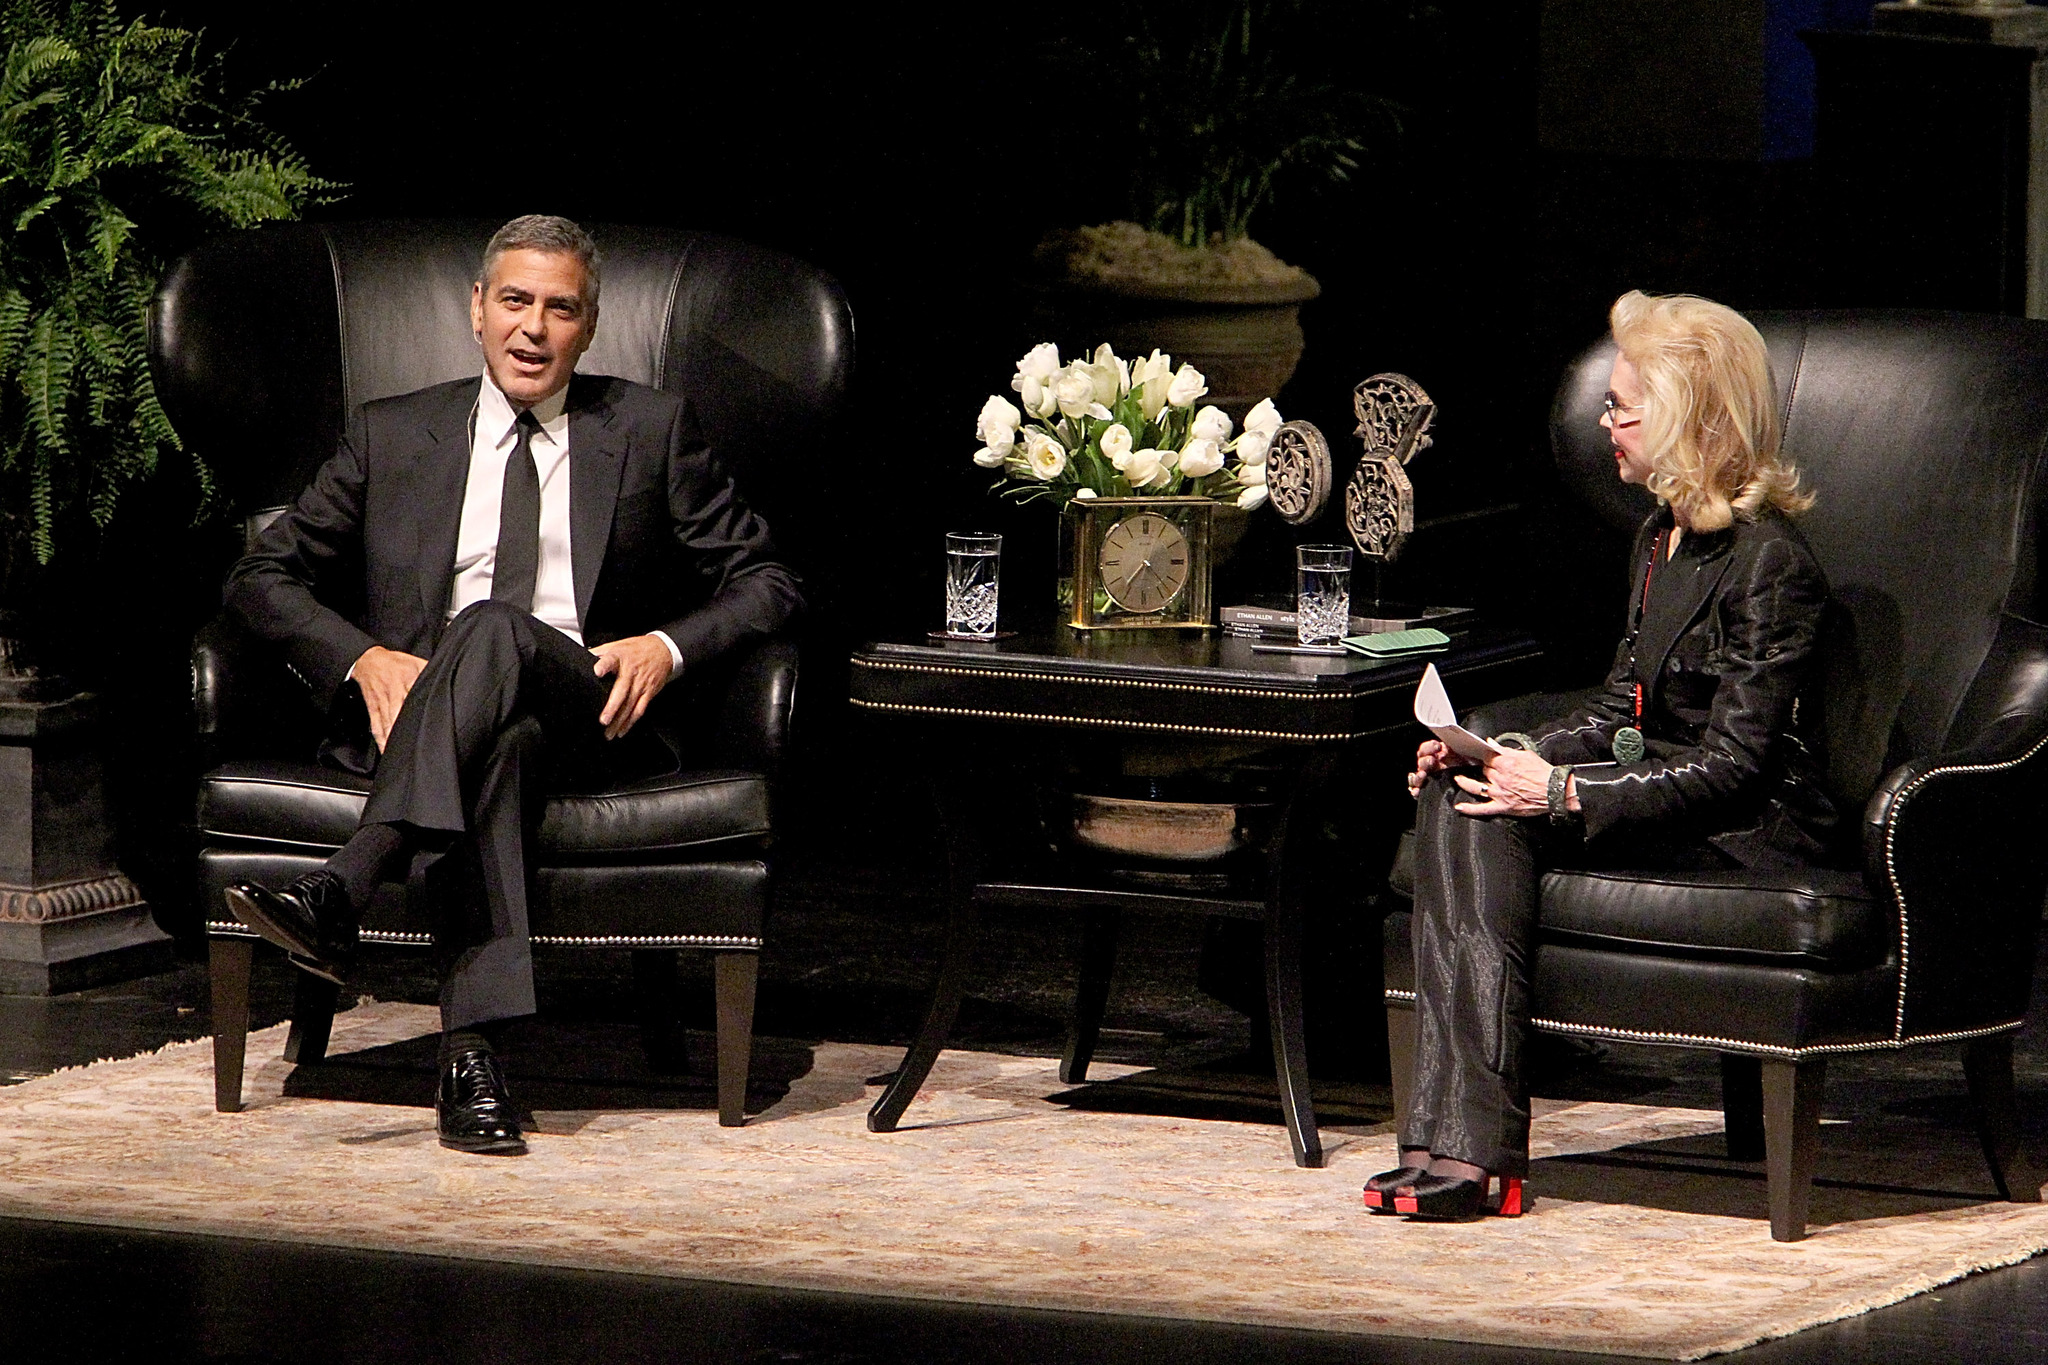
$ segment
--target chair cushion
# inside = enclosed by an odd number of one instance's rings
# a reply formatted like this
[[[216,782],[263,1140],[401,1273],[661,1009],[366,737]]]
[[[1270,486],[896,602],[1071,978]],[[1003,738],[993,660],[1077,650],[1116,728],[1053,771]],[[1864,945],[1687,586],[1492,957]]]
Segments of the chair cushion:
[[[708,844],[765,837],[770,829],[769,783],[762,775],[734,770],[688,770],[621,785],[602,792],[564,795],[548,799],[539,838],[541,860],[677,853]],[[222,765],[202,779],[198,817],[201,833],[211,838],[266,841],[316,847],[340,847],[356,829],[370,786],[369,780],[310,764],[249,760]]]
[[[1544,876],[1539,916],[1543,938],[1617,950],[1790,965],[1804,963],[1830,970],[1858,969],[1881,961],[1891,948],[1896,928],[1869,893],[1859,873],[1815,869],[1739,870],[1674,872],[1558,871]]]

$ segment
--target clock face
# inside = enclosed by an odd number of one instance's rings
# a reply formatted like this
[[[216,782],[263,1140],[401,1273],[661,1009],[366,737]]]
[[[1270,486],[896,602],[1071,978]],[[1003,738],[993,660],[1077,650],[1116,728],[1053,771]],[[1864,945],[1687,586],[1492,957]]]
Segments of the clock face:
[[[1188,581],[1190,552],[1187,538],[1176,524],[1152,512],[1141,512],[1114,523],[1104,534],[1097,560],[1102,584],[1112,601],[1126,612],[1151,615],[1163,611],[1180,594]]]

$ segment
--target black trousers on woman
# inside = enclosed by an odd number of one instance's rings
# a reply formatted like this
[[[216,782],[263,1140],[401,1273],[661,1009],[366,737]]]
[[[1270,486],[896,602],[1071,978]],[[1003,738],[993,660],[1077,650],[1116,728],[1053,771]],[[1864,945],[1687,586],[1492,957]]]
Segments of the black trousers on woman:
[[[1416,993],[1416,1043],[1412,1098],[1399,1132],[1399,1146],[1477,1165],[1496,1175],[1525,1175],[1528,1163],[1529,1103],[1522,1058],[1529,1007],[1530,960],[1542,873],[1551,868],[1608,862],[1633,868],[1730,867],[1733,863],[1710,844],[1645,834],[1597,858],[1572,830],[1555,828],[1546,817],[1473,817],[1458,813],[1454,805],[1480,803],[1442,772],[1432,775],[1420,794],[1414,854],[1413,933]]]

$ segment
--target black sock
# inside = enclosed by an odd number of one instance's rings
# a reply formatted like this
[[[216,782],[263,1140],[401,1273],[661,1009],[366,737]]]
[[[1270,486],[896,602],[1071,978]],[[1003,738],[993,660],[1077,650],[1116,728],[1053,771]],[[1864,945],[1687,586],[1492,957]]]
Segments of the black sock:
[[[481,1051],[495,1055],[496,1047],[502,1036],[502,1021],[491,1021],[443,1031],[441,1036],[439,1061],[443,1066],[456,1055],[468,1051]]]
[[[390,824],[370,824],[361,826],[344,847],[329,859],[326,868],[341,880],[352,907],[359,913],[368,905],[377,887],[400,856],[407,852],[407,841],[398,826]]]

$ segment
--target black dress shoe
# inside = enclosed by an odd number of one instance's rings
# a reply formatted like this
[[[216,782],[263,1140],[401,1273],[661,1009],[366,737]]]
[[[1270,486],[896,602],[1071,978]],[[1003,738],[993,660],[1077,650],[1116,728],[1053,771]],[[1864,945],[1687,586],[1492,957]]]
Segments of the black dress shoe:
[[[1363,1187],[1363,1199],[1365,1206],[1375,1214],[1393,1214],[1397,1212],[1393,1202],[1397,1190],[1414,1184],[1427,1176],[1427,1168],[1405,1165],[1370,1178]]]
[[[357,917],[341,878],[322,868],[300,877],[278,892],[252,882],[238,881],[224,889],[227,906],[236,919],[288,953],[295,966],[340,985],[340,971],[353,951],[357,936]]]
[[[438,1139],[442,1146],[467,1153],[515,1155],[528,1151],[496,1055],[480,1048],[458,1052],[442,1065],[437,1107]]]

